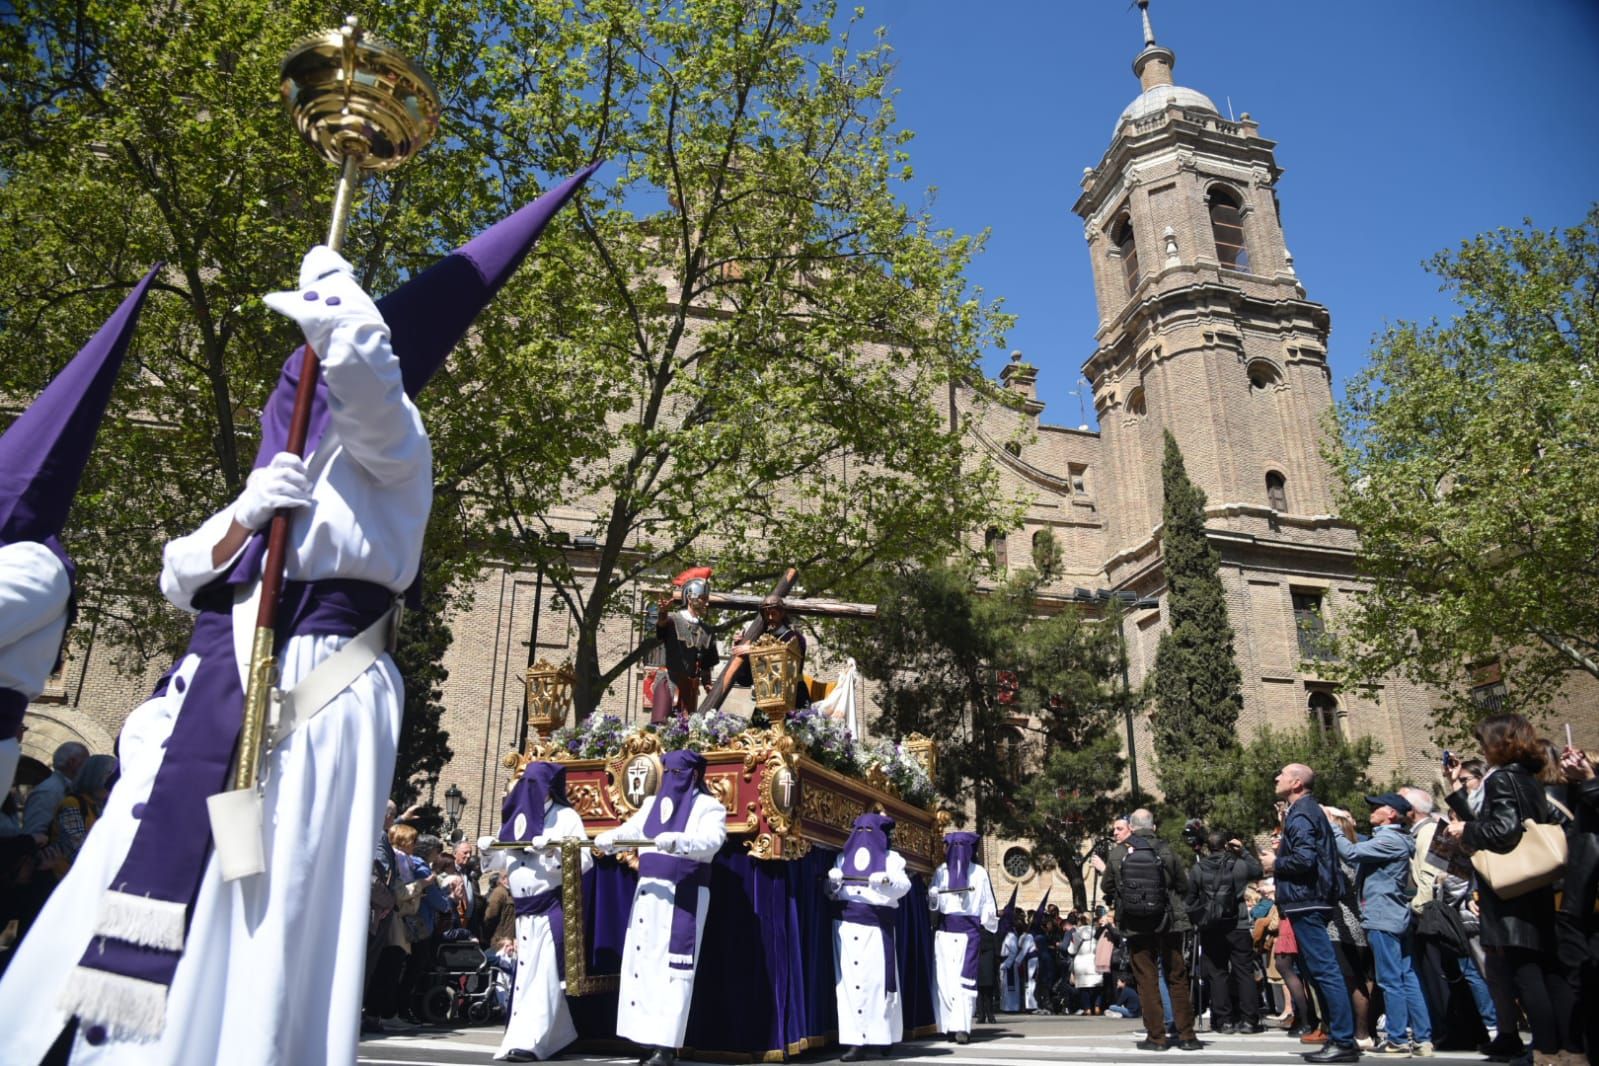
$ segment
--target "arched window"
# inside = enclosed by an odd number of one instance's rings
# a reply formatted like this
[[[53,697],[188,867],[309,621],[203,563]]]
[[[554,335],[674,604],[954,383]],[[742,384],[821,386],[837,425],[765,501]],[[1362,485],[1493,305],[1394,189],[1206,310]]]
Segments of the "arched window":
[[[1147,409],[1144,388],[1136,387],[1129,393],[1126,403],[1126,416],[1130,418],[1141,418],[1145,416]]]
[[[1241,205],[1235,194],[1220,185],[1210,189],[1207,199],[1214,240],[1220,265],[1226,268],[1239,271],[1248,271],[1250,266],[1247,247],[1245,243]]]
[[[1285,512],[1289,509],[1286,494],[1286,478],[1278,471],[1268,471],[1265,478],[1265,482],[1269,506],[1278,511]]]
[[[1265,392],[1279,386],[1282,382],[1282,376],[1277,366],[1268,360],[1256,359],[1247,364],[1246,370],[1251,390],[1258,392]]]
[[[1006,570],[1008,565],[1007,552],[1007,540],[1003,532],[996,527],[990,527],[985,534],[985,549],[993,561],[995,568],[1001,571]]]
[[[1130,214],[1122,213],[1112,228],[1112,241],[1116,247],[1121,260],[1126,288],[1129,296],[1135,291],[1140,279],[1138,255]]]
[[[1311,693],[1308,700],[1308,714],[1312,726],[1325,736],[1337,735],[1339,729],[1338,722],[1339,712],[1337,700],[1331,693],[1317,690]]]

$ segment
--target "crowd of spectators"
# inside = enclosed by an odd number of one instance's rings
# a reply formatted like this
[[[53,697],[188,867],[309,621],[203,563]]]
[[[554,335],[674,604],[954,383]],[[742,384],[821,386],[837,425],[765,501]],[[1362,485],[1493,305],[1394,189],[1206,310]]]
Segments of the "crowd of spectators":
[[[92,754],[82,743],[70,742],[60,745],[53,754],[50,774],[30,787],[16,784],[0,804],[0,971],[10,956],[10,947],[27,932],[54,889],[69,870],[94,822],[99,816],[118,777],[119,764],[114,755]]]

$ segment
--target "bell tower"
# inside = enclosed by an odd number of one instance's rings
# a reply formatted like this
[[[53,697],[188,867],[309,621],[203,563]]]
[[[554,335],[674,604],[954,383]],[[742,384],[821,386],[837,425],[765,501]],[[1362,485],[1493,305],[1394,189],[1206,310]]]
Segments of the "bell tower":
[[[1222,117],[1207,95],[1174,83],[1175,53],[1156,41],[1146,0],[1140,0],[1144,45],[1131,66],[1142,90],[1118,117],[1110,145],[1097,167],[1085,168],[1073,212],[1082,218],[1093,270],[1099,319],[1095,349],[1082,371],[1092,385],[1104,449],[1105,475],[1121,486],[1116,506],[1105,511],[1111,560],[1106,577],[1119,586],[1148,566],[1145,548],[1161,519],[1163,430],[1174,432],[1190,475],[1205,491],[1210,504],[1275,527],[1279,516],[1328,515],[1333,508],[1328,471],[1319,455],[1320,419],[1332,401],[1326,348],[1330,324],[1326,308],[1307,299],[1280,227],[1274,147],[1246,111],[1237,121]]]

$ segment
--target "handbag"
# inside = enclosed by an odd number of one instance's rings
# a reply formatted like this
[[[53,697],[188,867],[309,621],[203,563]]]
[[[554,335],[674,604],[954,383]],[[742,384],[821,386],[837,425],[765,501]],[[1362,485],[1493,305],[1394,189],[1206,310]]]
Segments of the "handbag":
[[[1471,862],[1479,877],[1501,899],[1512,899],[1554,883],[1562,877],[1567,863],[1567,841],[1564,829],[1560,825],[1542,824],[1531,818],[1523,820],[1523,835],[1515,847],[1507,854],[1481,850],[1472,854]],[[1519,813],[1520,807],[1520,791],[1515,795]]]

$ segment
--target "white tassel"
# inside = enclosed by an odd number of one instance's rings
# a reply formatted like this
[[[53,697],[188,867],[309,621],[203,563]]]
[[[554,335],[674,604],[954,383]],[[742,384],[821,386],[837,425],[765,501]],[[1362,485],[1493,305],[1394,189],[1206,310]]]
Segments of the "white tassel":
[[[95,934],[144,946],[171,951],[182,951],[184,946],[186,908],[184,904],[110,890],[103,897],[94,929]]]
[[[110,1038],[116,1040],[153,1040],[162,1034],[165,1021],[165,1007],[168,988],[163,984],[79,966],[73,969],[56,1005],[64,1014],[80,1016],[83,1031],[94,1025],[104,1025]]]

